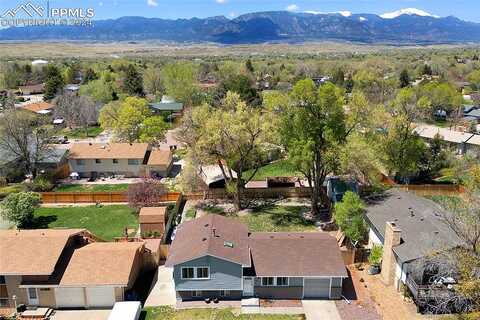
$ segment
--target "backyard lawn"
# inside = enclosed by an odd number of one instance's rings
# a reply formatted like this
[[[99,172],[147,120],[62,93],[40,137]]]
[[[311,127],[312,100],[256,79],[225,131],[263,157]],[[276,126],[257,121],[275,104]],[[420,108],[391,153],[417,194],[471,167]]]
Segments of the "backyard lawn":
[[[26,188],[24,184],[17,183],[19,184],[10,184],[6,186],[2,187],[0,187],[0,199],[4,198],[5,197],[11,193],[26,191]]]
[[[288,177],[301,176],[301,173],[297,172],[293,166],[286,160],[280,160],[275,162],[274,162],[260,168],[257,172],[252,180],[264,180],[269,177]],[[244,177],[249,178],[253,171],[254,170],[249,170],[244,173]]]
[[[87,184],[63,184],[65,185],[60,185],[55,188],[55,192],[112,192],[127,191],[130,184]]]
[[[121,205],[116,205],[108,206],[100,207],[93,206],[81,207],[73,207],[50,208],[42,207],[35,210],[35,219],[33,228],[83,228],[87,229],[94,234],[104,240],[110,241],[115,237],[119,237],[124,235],[125,227],[136,230],[138,227],[138,217],[132,209],[127,206]]]
[[[247,314],[237,315],[233,313],[231,309],[194,309],[180,310],[176,311],[169,307],[159,307],[157,308],[146,308],[142,315],[141,319],[148,320],[222,320],[303,320],[306,318],[302,315],[273,315],[251,314]]]
[[[102,128],[98,126],[92,126],[94,127],[89,127],[87,130],[87,135],[84,128],[79,128],[71,130],[67,129],[64,129],[61,134],[66,136],[70,139],[83,139],[93,137],[97,137],[100,133],[104,132]]]
[[[237,214],[226,214],[220,206],[214,206],[201,209],[208,213],[215,214],[226,215],[232,218],[235,218],[248,225],[250,231],[255,232],[292,232],[315,231],[316,229],[314,222],[304,219],[302,213],[309,212],[311,208],[303,206],[291,206],[269,205],[264,205],[256,208],[247,213]]]

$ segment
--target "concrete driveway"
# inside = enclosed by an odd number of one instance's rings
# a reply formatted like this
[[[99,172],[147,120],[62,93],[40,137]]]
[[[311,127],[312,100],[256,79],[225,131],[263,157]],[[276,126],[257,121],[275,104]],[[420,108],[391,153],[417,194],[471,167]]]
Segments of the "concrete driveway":
[[[336,306],[335,301],[327,300],[302,300],[303,307],[307,320],[342,320],[337,310]]]
[[[173,268],[168,268],[164,266],[160,266],[154,278],[155,279],[151,290],[147,298],[145,303],[145,307],[166,306],[176,306],[176,295],[174,287],[173,274]]]
[[[107,320],[111,310],[69,310],[67,311],[56,311],[53,317],[50,318],[53,320]]]

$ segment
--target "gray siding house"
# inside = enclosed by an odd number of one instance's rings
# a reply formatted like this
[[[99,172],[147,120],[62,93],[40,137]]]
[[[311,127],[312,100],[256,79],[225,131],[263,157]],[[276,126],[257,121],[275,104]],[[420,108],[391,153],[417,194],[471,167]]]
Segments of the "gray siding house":
[[[245,225],[234,220],[217,215],[207,215],[207,216],[183,223],[179,226],[166,263],[166,267],[173,267],[173,276],[178,300],[198,300],[213,298],[236,300],[245,297],[253,297],[273,299],[302,299],[306,298],[341,299],[343,279],[348,277],[342,257],[335,239],[328,234],[320,232],[298,233],[250,233]]]

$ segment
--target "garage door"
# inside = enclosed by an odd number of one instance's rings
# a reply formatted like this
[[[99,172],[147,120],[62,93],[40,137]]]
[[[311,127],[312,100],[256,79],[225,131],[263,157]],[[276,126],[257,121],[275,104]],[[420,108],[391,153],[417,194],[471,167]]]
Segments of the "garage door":
[[[84,288],[55,288],[55,295],[57,308],[82,308],[86,305],[85,301]]]
[[[115,293],[113,287],[95,287],[86,289],[87,295],[87,302],[89,307],[112,307],[115,303]]]
[[[329,298],[330,288],[330,278],[305,278],[304,281],[304,298]]]

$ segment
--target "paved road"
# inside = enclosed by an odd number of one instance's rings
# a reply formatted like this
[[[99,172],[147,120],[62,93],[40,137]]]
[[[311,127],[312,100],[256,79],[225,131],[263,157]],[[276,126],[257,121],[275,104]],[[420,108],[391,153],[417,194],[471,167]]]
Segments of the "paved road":
[[[150,293],[145,302],[145,307],[162,306],[176,306],[176,296],[174,287],[173,276],[173,269],[160,266],[157,273],[155,277],[156,279],[152,289]]]
[[[305,314],[307,320],[342,320],[337,310],[336,306],[335,301],[327,300],[303,300],[302,302]]]

